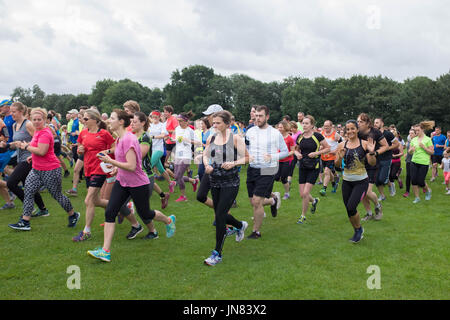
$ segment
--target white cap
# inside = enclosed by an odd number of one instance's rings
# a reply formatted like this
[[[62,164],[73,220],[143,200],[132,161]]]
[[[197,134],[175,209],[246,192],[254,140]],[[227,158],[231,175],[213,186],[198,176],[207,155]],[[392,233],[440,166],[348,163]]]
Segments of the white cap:
[[[216,112],[223,111],[223,110],[222,106],[221,106],[217,104],[212,104],[214,105],[210,105],[207,109],[207,110],[202,113],[205,115],[210,115]]]
[[[78,114],[79,113],[78,110],[74,109],[71,110],[67,113],[72,114]]]

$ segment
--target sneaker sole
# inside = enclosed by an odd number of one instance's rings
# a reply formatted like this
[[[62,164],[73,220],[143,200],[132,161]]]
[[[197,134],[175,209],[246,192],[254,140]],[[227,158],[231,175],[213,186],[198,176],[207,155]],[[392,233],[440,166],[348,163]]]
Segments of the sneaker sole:
[[[245,231],[248,227],[248,223],[247,222],[244,226],[243,224],[242,236],[241,238],[238,233],[238,235],[236,235],[236,242],[241,242],[245,237]],[[241,232],[241,230],[238,231]]]
[[[15,230],[24,231],[30,231],[31,229],[31,227],[14,227],[9,225],[9,227]]]
[[[111,260],[109,259],[104,258],[100,257],[98,257],[92,254],[88,251],[89,252],[87,252],[90,257],[106,262],[111,262]]]
[[[81,216],[82,215],[78,212],[76,212],[74,213],[78,215],[77,216],[76,221],[72,224],[69,223],[68,227],[71,228],[75,227],[79,220]]]

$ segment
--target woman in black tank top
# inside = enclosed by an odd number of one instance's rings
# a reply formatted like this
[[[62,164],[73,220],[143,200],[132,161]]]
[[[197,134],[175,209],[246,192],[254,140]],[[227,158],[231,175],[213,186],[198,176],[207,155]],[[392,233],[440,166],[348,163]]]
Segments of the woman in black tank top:
[[[229,129],[231,121],[231,114],[227,111],[222,111],[215,114],[213,118],[213,125],[216,130],[216,134],[208,138],[205,150],[203,154],[203,162],[205,165],[205,173],[210,176],[211,190],[215,214],[216,228],[216,245],[210,257],[204,260],[205,265],[213,266],[222,261],[222,250],[226,234],[226,225],[228,224],[237,229],[236,237],[236,241],[240,242],[244,236],[244,232],[248,225],[246,221],[238,221],[233,216],[228,213],[238,193],[240,180],[237,166],[248,163],[248,153],[243,139],[238,135],[233,135]]]
[[[358,123],[354,120],[350,120],[346,122],[345,128],[348,140],[340,143],[336,152],[337,156],[334,164],[340,168],[343,158],[344,160],[344,168],[342,188],[342,195],[349,219],[354,229],[354,236],[349,240],[356,244],[362,239],[364,230],[360,223],[360,216],[357,210],[358,205],[367,192],[369,185],[369,181],[366,169],[366,162],[372,166],[376,164],[376,159],[374,151],[375,147],[375,141],[369,137],[367,141],[361,140],[358,136]]]

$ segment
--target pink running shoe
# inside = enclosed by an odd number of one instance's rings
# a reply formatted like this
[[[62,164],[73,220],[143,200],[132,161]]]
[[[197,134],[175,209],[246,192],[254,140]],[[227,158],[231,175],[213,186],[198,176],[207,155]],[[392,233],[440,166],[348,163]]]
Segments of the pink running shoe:
[[[199,181],[198,179],[195,179],[195,182],[192,184],[193,188],[193,192],[196,192],[197,190],[198,185]]]
[[[407,198],[408,196],[409,198],[409,192],[405,192],[403,195],[403,197]]]
[[[176,181],[171,181],[169,184],[169,191],[170,193],[174,193],[174,189],[176,185]]]
[[[180,196],[179,198],[174,201],[179,202],[187,201],[188,200],[187,197],[183,196]]]

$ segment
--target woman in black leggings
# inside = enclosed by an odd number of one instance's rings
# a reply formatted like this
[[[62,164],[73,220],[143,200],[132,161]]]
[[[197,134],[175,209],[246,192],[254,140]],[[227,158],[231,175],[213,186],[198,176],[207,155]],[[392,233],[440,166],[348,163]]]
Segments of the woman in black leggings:
[[[405,185],[406,190],[404,194],[403,193],[403,197],[409,197],[411,184],[411,164],[412,154],[409,154],[408,150],[409,150],[411,140],[416,137],[416,133],[414,129],[410,129],[409,134],[409,141],[407,141],[404,151],[405,159],[406,174]]]
[[[115,109],[112,113],[110,119],[110,127],[118,136],[114,152],[115,160],[108,156],[102,153],[98,154],[99,159],[105,163],[109,163],[117,168],[117,172],[116,181],[111,192],[111,196],[105,211],[104,242],[102,248],[88,251],[88,255],[106,262],[110,262],[111,258],[110,249],[115,229],[115,220],[120,209],[130,196],[135,204],[138,214],[145,223],[154,219],[165,223],[166,227],[166,234],[168,238],[172,237],[175,232],[175,216],[168,217],[156,210],[151,210],[149,205],[150,191],[149,186],[150,182],[147,176],[142,169],[142,160],[141,149],[137,137],[126,129],[130,124],[131,116],[124,110]]]
[[[358,139],[358,123],[354,120],[348,120],[345,126],[347,137],[347,141],[340,143],[337,150],[335,164],[337,167],[341,167],[342,159],[344,159],[344,165],[342,191],[343,199],[349,219],[354,229],[354,234],[350,241],[357,244],[363,237],[364,230],[360,223],[360,216],[357,211],[357,207],[361,200],[366,195],[369,184],[368,175],[365,166],[366,161],[372,166],[376,165],[375,148],[375,143],[371,137],[366,141]]]
[[[248,153],[245,146],[244,140],[238,135],[233,135],[229,129],[232,115],[227,111],[220,111],[213,116],[213,125],[217,132],[208,138],[203,157],[203,163],[207,164],[205,168],[205,173],[209,175],[215,215],[216,225],[216,245],[210,257],[204,260],[205,265],[213,266],[221,262],[223,245],[226,237],[226,224],[229,224],[238,229],[236,236],[236,241],[240,242],[244,237],[244,233],[248,225],[245,221],[238,221],[233,216],[228,213],[238,193],[240,181],[238,166],[245,164],[248,160]]]

